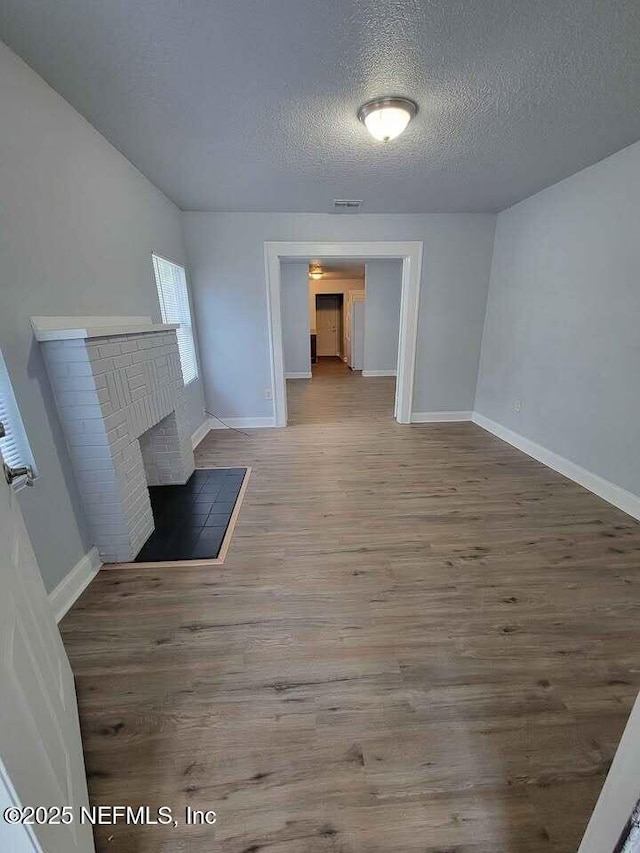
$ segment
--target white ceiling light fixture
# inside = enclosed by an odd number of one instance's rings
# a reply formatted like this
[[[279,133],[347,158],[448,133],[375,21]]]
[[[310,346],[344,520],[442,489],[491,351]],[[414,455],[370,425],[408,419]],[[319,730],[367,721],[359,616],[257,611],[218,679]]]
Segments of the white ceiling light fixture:
[[[319,264],[315,264],[310,267],[309,274],[310,278],[314,280],[321,280],[323,277],[323,270]]]
[[[414,101],[403,97],[380,97],[364,103],[358,111],[358,118],[366,127],[373,138],[379,141],[387,142],[399,136],[418,112],[418,106]]]

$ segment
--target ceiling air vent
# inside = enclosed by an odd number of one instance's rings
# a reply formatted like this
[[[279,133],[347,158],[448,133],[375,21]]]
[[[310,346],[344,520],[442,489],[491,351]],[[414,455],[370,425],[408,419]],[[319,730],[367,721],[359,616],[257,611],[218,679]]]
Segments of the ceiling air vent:
[[[351,213],[358,212],[362,204],[362,200],[344,199],[334,199],[333,204],[333,212],[340,213]]]

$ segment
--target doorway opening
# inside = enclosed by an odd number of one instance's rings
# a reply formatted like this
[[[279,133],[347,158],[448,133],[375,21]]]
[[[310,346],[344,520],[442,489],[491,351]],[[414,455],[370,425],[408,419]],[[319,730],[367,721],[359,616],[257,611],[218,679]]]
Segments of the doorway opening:
[[[342,359],[344,355],[344,339],[343,322],[344,296],[340,293],[321,293],[315,295],[316,325],[316,363],[323,358],[333,358]]]
[[[314,259],[309,265],[309,302],[310,308],[309,325],[312,371],[327,358],[339,358],[353,370],[362,370],[363,315],[358,317],[358,326],[360,337],[360,349],[357,360],[353,359],[354,352],[351,345],[353,307],[354,299],[364,300],[366,265],[361,261],[329,261]],[[283,324],[291,321],[283,309]],[[286,341],[289,330],[283,326]],[[285,363],[289,355],[285,346]]]
[[[385,259],[399,261],[398,270],[400,295],[398,313],[396,348],[392,367],[367,369],[363,353],[362,376],[396,378],[392,409],[393,415],[399,423],[411,423],[422,253],[422,242],[375,242],[352,243],[265,243],[265,260],[274,405],[274,426],[286,426],[288,422],[286,378],[308,379],[314,376],[311,364],[311,322],[303,336],[296,340],[285,339],[284,328],[291,318],[291,313],[301,310],[300,305],[295,306],[285,295],[302,268],[308,276],[310,263],[327,265],[349,261],[361,264]],[[298,369],[293,370],[285,368],[285,351],[290,352],[297,349],[306,353],[307,361]],[[343,293],[342,308],[343,335],[350,329],[346,316],[350,298]],[[343,343],[340,356],[329,356],[334,359],[350,359]],[[309,296],[309,305],[316,309],[315,294],[312,304]]]
[[[342,422],[372,417],[390,420],[394,414],[402,287],[402,261],[398,259],[370,259],[328,260],[316,258],[309,263],[281,261],[282,330],[289,424]],[[308,311],[305,305],[308,289]]]

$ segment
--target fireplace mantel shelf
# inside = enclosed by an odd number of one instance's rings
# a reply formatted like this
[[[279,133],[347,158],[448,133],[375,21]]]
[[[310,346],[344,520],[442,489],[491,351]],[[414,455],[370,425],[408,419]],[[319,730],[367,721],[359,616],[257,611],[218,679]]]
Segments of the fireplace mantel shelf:
[[[133,316],[55,317],[34,316],[31,320],[34,335],[38,341],[46,341],[99,338],[118,335],[135,334],[154,332],[164,332],[177,329],[180,324],[170,324],[154,323],[149,316]]]

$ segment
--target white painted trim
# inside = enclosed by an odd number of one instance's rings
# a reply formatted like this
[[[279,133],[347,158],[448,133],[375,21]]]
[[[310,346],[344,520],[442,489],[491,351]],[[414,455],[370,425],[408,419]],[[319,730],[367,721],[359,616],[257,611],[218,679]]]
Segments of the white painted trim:
[[[273,417],[258,417],[244,418],[232,417],[220,419],[213,417],[210,420],[210,429],[228,429],[226,428],[239,429],[272,428],[275,426]]]
[[[411,423],[443,423],[472,421],[472,411],[436,411],[434,412],[412,412],[411,419]]]
[[[414,382],[423,244],[419,241],[364,241],[360,242],[264,242],[264,248],[271,371],[274,405],[274,426],[284,427],[287,423],[287,406],[282,337],[280,267],[281,259],[308,259],[320,257],[341,258],[394,258],[403,260],[402,287],[396,392],[394,414],[399,423],[410,423]]]
[[[362,370],[362,377],[366,378],[377,377],[396,377],[398,371],[394,370]]]
[[[311,370],[306,372],[289,372],[285,373],[285,379],[312,379],[312,374]]]
[[[56,622],[60,621],[97,574],[102,566],[102,562],[98,553],[97,548],[93,547],[88,553],[83,556],[73,568],[48,595],[50,603],[54,611]]]
[[[191,438],[192,442],[192,446],[194,450],[205,437],[212,428],[210,423],[211,419],[207,418],[193,433]]]
[[[536,443],[490,419],[474,411],[472,418],[474,423],[552,469],[560,473],[636,519],[640,520],[640,497],[624,489],[550,450]]]

